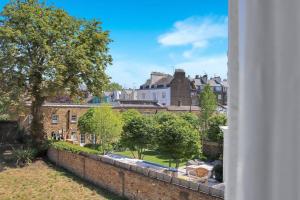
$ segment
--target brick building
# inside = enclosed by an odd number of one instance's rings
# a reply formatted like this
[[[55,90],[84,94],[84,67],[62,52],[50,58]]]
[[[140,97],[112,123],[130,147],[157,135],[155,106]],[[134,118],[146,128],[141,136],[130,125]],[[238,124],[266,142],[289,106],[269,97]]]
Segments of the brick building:
[[[91,142],[92,140],[91,138],[87,138],[84,134],[81,134],[78,128],[78,119],[89,109],[95,107],[99,107],[99,104],[69,104],[49,103],[45,103],[42,108],[44,129],[46,133],[48,138],[53,138],[67,140],[82,145]],[[144,114],[154,114],[165,111],[172,112],[190,112],[199,113],[199,108],[197,107],[183,106],[174,108],[173,106],[165,107],[158,104],[154,101],[123,100],[113,103],[112,108],[117,111],[123,112],[129,109],[135,109]],[[20,117],[20,125],[26,129],[29,129],[31,122],[32,118],[30,114],[26,114]]]
[[[178,69],[176,69],[173,79],[170,84],[171,94],[171,105],[176,106],[190,106],[192,102],[191,103],[191,98],[190,81],[186,76],[184,70]]]

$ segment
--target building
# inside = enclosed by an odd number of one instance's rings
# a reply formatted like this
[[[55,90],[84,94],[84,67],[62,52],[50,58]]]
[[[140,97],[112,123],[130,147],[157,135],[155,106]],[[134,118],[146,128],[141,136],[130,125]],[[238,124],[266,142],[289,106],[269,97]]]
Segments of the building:
[[[180,69],[176,69],[174,75],[174,76],[170,84],[171,96],[171,105],[176,106],[192,106],[191,95],[190,81],[186,76],[184,70]]]
[[[83,134],[81,134],[78,128],[78,120],[88,109],[93,108],[99,107],[100,104],[79,104],[57,103],[45,103],[42,108],[43,116],[43,121],[44,129],[46,133],[48,138],[52,138],[66,140],[78,144],[83,145],[92,141],[92,138],[88,138]],[[162,106],[155,101],[135,100],[120,100],[112,103],[112,109],[117,110],[115,111],[123,112],[129,109],[136,109],[141,113],[147,115],[154,114],[165,111],[178,113],[179,112],[191,112],[199,114],[199,107],[195,106],[180,106],[182,107],[174,106]],[[23,128],[28,129],[30,126],[32,119],[28,108],[28,113],[27,113],[19,118],[20,124]],[[29,108],[30,104],[27,105]]]
[[[118,96],[118,99],[125,100],[138,100],[137,95],[137,91],[134,89],[125,89],[123,90],[122,90]]]
[[[191,88],[191,93],[192,105],[199,105],[199,94],[203,91],[204,87],[204,86],[208,84],[216,95],[217,101],[219,105],[227,105],[227,99],[228,83],[226,79],[222,80],[221,77],[217,76],[213,77],[209,79],[207,75],[202,76],[196,75],[195,78],[191,79],[190,78]]]
[[[171,103],[170,96],[171,98],[170,91],[170,84],[173,78],[171,75],[158,72],[152,72],[151,75],[150,79],[147,80],[145,84],[141,85],[139,90],[137,90],[137,100],[151,100],[156,101],[160,104],[164,106],[169,106]]]

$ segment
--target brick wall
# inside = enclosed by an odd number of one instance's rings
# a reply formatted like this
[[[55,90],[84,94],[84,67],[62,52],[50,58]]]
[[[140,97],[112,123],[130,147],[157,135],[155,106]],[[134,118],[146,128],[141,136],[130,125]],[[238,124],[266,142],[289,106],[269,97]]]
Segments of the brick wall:
[[[223,191],[200,184],[170,176],[166,174],[161,173],[137,166],[124,163],[102,156],[90,155],[82,153],[80,155],[51,148],[48,151],[48,157],[51,161],[88,181],[122,196],[132,199],[139,200],[218,200],[223,199]]]
[[[184,71],[176,71],[174,75],[174,77],[170,84],[171,92],[171,105],[178,106],[180,105],[185,106],[190,106],[192,102],[191,101],[191,100],[190,82],[188,78],[186,78],[185,73]]]

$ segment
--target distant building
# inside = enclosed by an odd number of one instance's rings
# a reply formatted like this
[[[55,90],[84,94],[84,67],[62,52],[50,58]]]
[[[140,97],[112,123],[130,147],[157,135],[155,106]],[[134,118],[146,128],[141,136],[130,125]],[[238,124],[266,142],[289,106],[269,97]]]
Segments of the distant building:
[[[199,94],[203,91],[204,87],[204,86],[208,84],[216,95],[217,100],[218,104],[223,105],[227,105],[227,99],[228,83],[226,79],[222,80],[221,77],[217,76],[214,77],[209,79],[207,75],[201,76],[197,75],[194,79],[190,79],[191,87],[191,91],[192,105],[199,105]]]
[[[117,99],[124,100],[137,100],[137,91],[134,89],[125,89],[121,91],[119,95],[119,98]]]
[[[151,75],[150,79],[147,80],[145,84],[141,85],[139,90],[137,90],[137,100],[149,100],[156,101],[160,104],[164,106],[168,106],[171,105],[170,84],[174,77],[168,74],[164,74],[159,72],[152,72]]]
[[[190,81],[186,76],[184,70],[180,69],[176,69],[174,75],[174,76],[170,84],[171,96],[171,105],[176,106],[190,106],[192,105],[191,96]]]

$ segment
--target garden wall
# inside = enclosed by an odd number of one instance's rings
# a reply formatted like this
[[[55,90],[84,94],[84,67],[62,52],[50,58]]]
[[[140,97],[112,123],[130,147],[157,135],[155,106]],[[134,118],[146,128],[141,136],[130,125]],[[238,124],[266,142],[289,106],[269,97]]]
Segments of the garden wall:
[[[48,157],[51,161],[86,180],[120,195],[130,199],[141,200],[211,200],[216,200],[223,199],[223,191],[200,184],[170,176],[166,174],[150,170],[150,169],[140,167],[120,162],[107,157],[101,156],[91,155],[84,153],[76,154],[51,148],[48,151]]]

